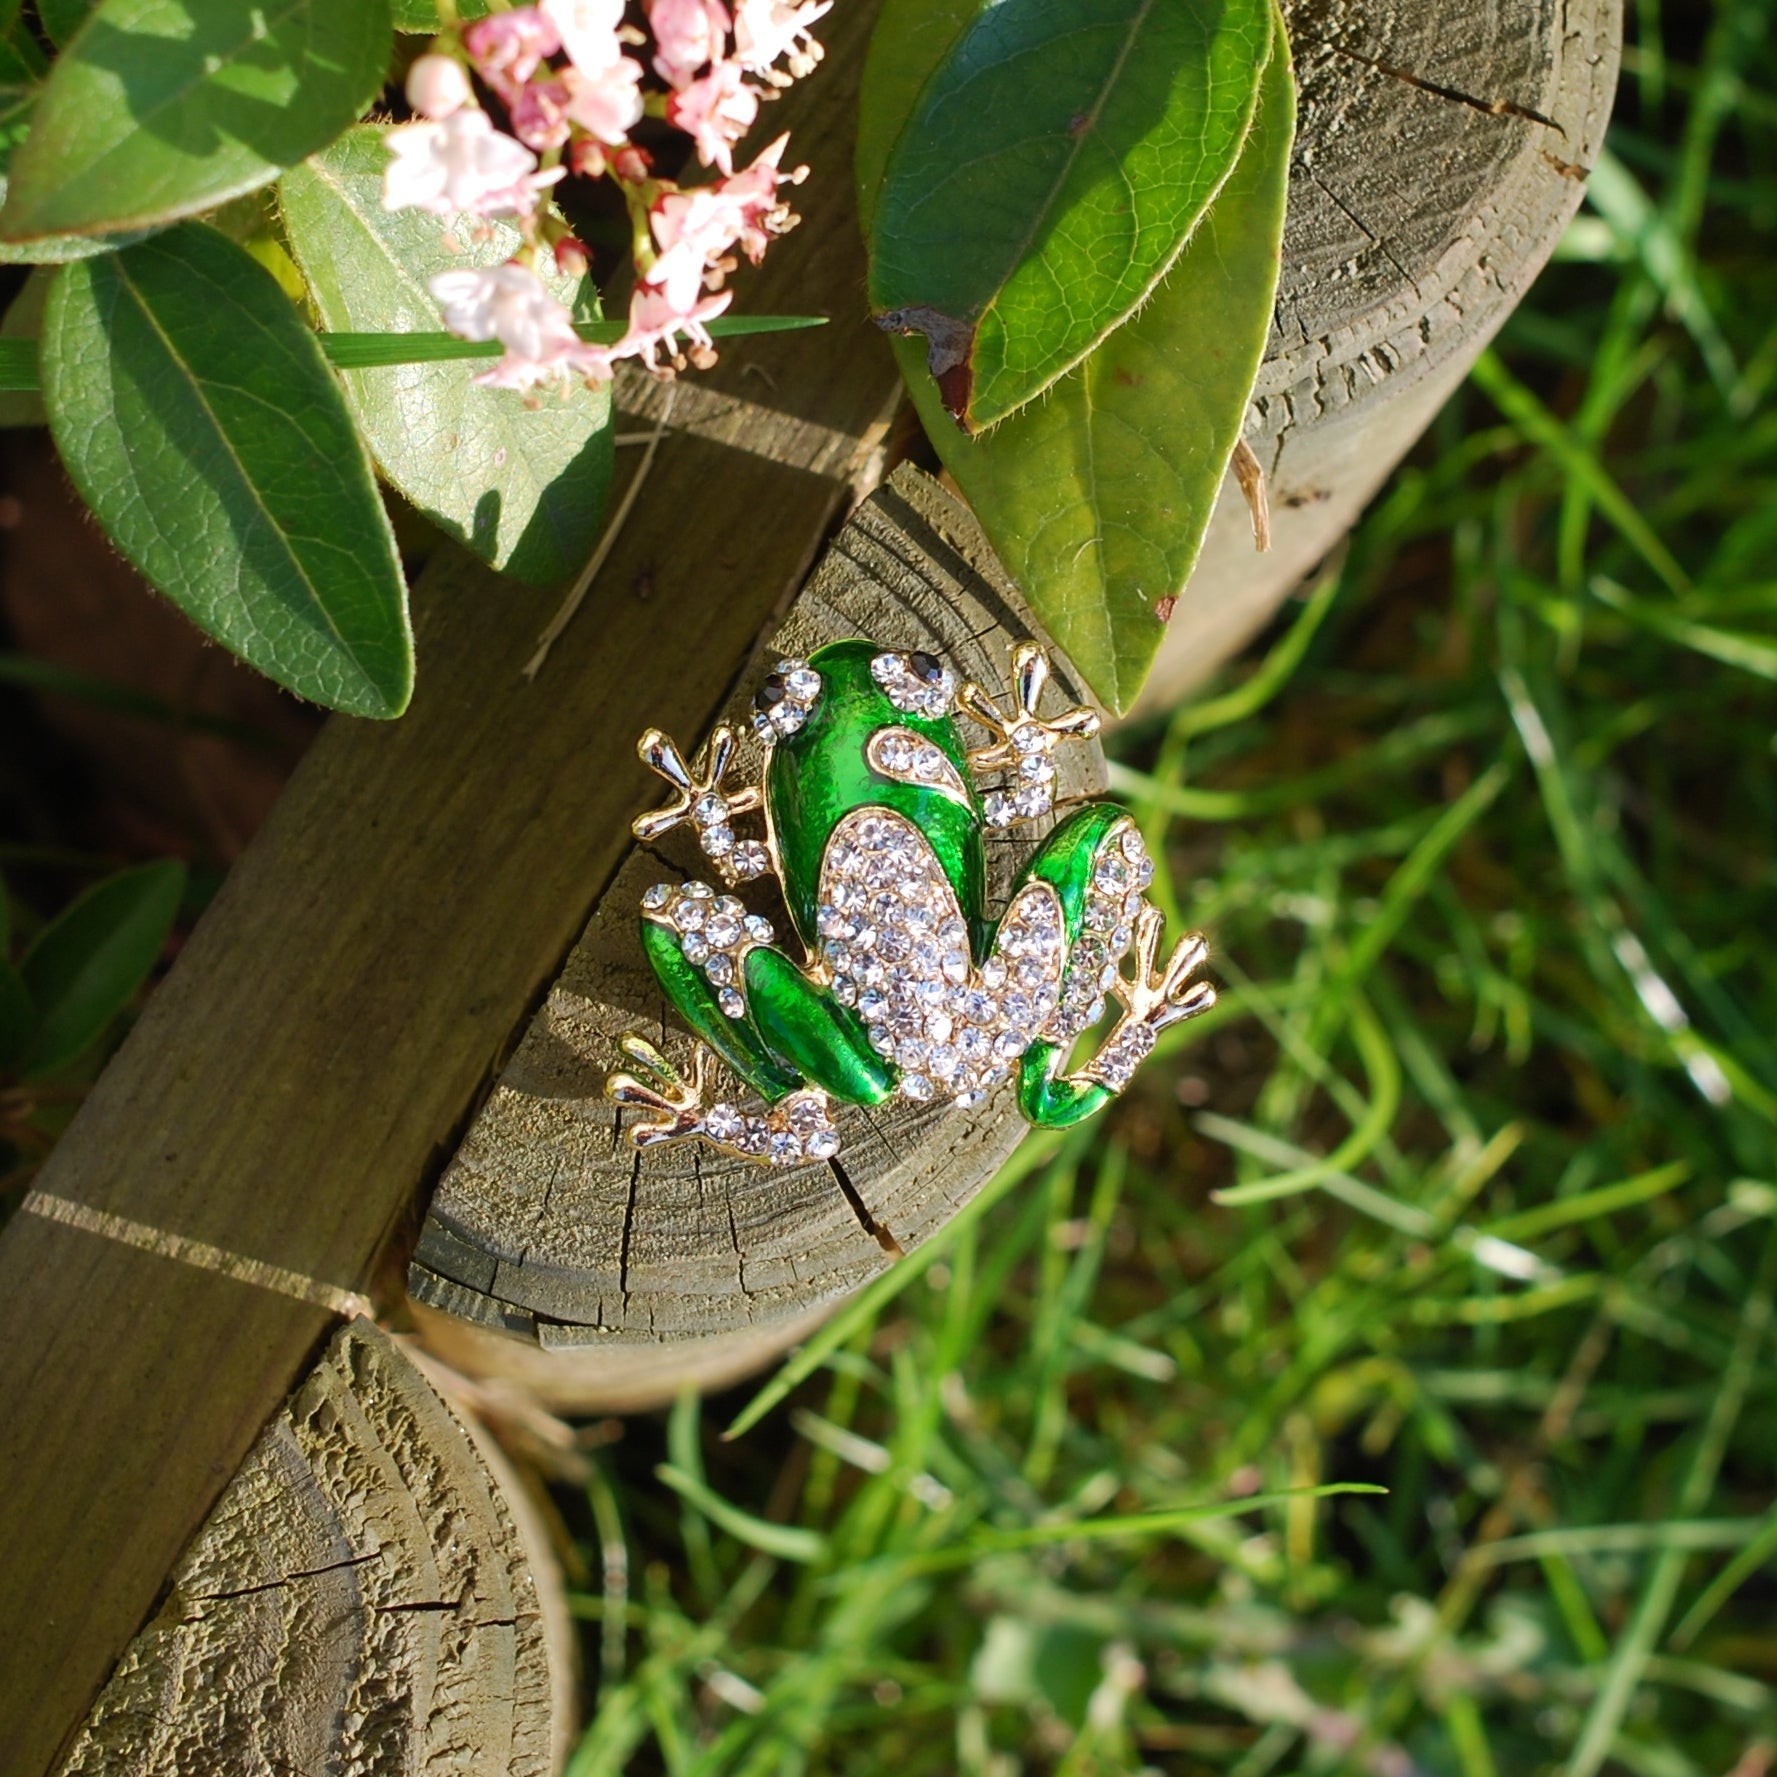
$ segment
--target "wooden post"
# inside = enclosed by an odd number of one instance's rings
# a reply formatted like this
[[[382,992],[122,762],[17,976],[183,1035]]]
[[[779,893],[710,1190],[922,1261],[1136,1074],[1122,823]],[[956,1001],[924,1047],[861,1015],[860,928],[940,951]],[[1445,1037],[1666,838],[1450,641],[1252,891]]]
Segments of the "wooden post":
[[[1458,385],[1543,266],[1579,203],[1610,114],[1620,52],[1622,0],[1499,0],[1481,6],[1420,0],[1284,0],[1301,97],[1275,325],[1245,431],[1269,479],[1274,544],[1266,556],[1255,553],[1246,506],[1231,483],[1225,487],[1197,568],[1181,597],[1140,708],[1149,712],[1173,706],[1261,629],[1287,595],[1337,543]]]

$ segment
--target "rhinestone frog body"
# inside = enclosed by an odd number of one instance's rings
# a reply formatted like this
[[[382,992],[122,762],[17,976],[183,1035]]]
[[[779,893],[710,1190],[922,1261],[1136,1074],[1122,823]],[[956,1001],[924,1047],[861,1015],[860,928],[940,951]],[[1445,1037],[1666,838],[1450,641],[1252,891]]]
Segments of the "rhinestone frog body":
[[[1162,1029],[1213,1004],[1213,988],[1193,978],[1206,953],[1201,937],[1187,937],[1157,969],[1161,917],[1144,896],[1154,873],[1133,820],[1113,803],[1089,803],[1070,812],[1031,853],[997,919],[987,912],[982,832],[1042,820],[1055,812],[1055,749],[1097,731],[1097,714],[1081,707],[1041,713],[1049,663],[1032,643],[1014,648],[1008,710],[932,656],[849,640],[777,666],[755,700],[754,726],[765,753],[759,783],[728,784],[737,736],[722,727],[693,767],[658,730],[642,736],[640,757],[673,786],[672,799],[634,824],[643,842],[689,823],[722,884],[659,882],[643,896],[640,941],[669,1002],[697,1039],[684,1072],[639,1034],[621,1044],[635,1070],[612,1074],[606,1090],[619,1103],[642,1107],[629,1132],[637,1148],[693,1137],[762,1163],[789,1165],[838,1157],[834,1104],[977,1102],[1014,1077],[1021,1111],[1032,1124],[1063,1128],[1096,1112],[1125,1086]],[[791,945],[731,891],[764,876],[776,879],[791,929]],[[706,1102],[713,1052],[753,1093],[752,1100]],[[1121,1014],[1094,1053],[1071,1070],[1072,1053],[1114,1000]],[[764,831],[741,837],[735,823],[756,814]],[[963,722],[987,737],[966,750]]]

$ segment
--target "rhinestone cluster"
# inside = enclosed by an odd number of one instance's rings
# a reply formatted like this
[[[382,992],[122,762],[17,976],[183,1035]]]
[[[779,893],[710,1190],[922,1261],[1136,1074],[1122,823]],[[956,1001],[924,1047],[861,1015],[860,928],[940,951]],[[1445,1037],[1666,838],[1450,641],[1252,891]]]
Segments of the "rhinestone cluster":
[[[874,657],[871,663],[872,676],[894,707],[905,713],[936,719],[948,715],[953,708],[957,687],[953,674],[933,655],[918,651],[907,653],[884,652]]]
[[[953,762],[935,743],[904,728],[887,727],[874,730],[867,744],[866,755],[868,762],[875,771],[892,780],[934,789],[967,807],[971,804],[968,790]]]
[[[822,676],[801,659],[779,660],[754,698],[753,725],[760,739],[768,747],[778,740],[795,734],[805,725],[822,689]]]
[[[1015,771],[1005,788],[987,794],[983,800],[983,815],[989,826],[1007,828],[1021,820],[1036,819],[1050,814],[1054,809],[1056,769],[1050,756],[1056,738],[1034,722],[1012,730],[1007,743],[1019,755]]]
[[[1143,892],[1153,881],[1154,869],[1134,823],[1118,822],[1106,835],[1096,855],[1079,938],[1068,958],[1059,1005],[1042,1034],[1046,1040],[1067,1046],[1105,1014],[1105,996],[1119,979],[1122,963],[1133,943],[1135,921],[1144,904]]]
[[[977,971],[971,961],[968,932],[951,887],[925,837],[900,815],[865,808],[846,817],[834,831],[824,860],[817,923],[824,959],[833,973],[833,995],[863,1016],[873,1046],[901,1070],[898,1092],[916,1103],[943,1097],[971,1105],[1001,1081],[1058,1007],[1065,942],[1058,899],[1049,884],[1032,883],[1019,893],[1001,921],[995,951]]]
[[[702,850],[729,881],[753,880],[768,873],[771,867],[770,855],[765,845],[757,840],[737,840],[731,822],[733,810],[728,800],[718,790],[709,790],[695,801],[690,812]]]
[[[827,1097],[817,1089],[794,1093],[763,1114],[748,1115],[726,1101],[715,1104],[702,1116],[701,1131],[707,1138],[739,1154],[780,1166],[830,1159],[840,1151],[841,1139],[831,1120]]]
[[[653,922],[672,928],[679,934],[681,951],[687,961],[702,970],[717,992],[718,1004],[728,1017],[738,1019],[745,1014],[743,962],[747,950],[773,942],[774,930],[768,919],[749,912],[736,897],[715,894],[711,886],[696,880],[679,886],[661,882],[647,889],[640,905]]]

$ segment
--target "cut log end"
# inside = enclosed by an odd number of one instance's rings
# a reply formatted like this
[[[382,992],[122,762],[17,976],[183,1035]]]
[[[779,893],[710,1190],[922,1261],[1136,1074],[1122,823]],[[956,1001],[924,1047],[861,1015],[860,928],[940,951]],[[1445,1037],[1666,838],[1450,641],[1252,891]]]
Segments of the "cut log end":
[[[384,1332],[362,1319],[341,1328],[308,1378],[265,1430],[175,1569],[161,1606],[126,1651],[61,1766],[61,1777],[255,1777],[266,1771],[344,1772],[366,1770],[416,1777],[469,1769],[542,1777],[559,1768],[570,1726],[573,1647],[553,1565],[482,1446]]]
[[[640,1029],[682,1053],[690,1040],[673,1029],[634,934],[640,894],[663,874],[663,852],[638,845],[601,898],[591,923],[439,1184],[408,1281],[427,1336],[459,1368],[522,1376],[558,1406],[623,1409],[665,1398],[689,1380],[706,1386],[744,1374],[802,1335],[826,1309],[936,1231],[1010,1153],[1025,1129],[1008,1088],[974,1110],[900,1103],[838,1112],[845,1163],[775,1170],[684,1142],[635,1153],[602,1089],[623,1032]],[[915,469],[903,469],[847,523],[766,651],[803,656],[827,641],[857,635],[945,656],[960,676],[1005,691],[1012,645],[1033,627],[964,510]],[[1103,792],[1105,765],[1095,742],[1057,754],[1061,808]],[[990,844],[990,892],[1002,900],[1038,834]],[[1080,701],[1078,683],[1059,659],[1054,698]],[[669,873],[697,874],[695,854],[668,853]],[[727,719],[736,721],[754,675],[746,675]]]

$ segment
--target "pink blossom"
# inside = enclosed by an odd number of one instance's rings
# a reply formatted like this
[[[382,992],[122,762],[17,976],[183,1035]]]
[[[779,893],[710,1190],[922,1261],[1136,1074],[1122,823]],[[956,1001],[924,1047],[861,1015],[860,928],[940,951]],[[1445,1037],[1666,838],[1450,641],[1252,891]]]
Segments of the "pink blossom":
[[[719,167],[725,175],[733,172],[732,149],[756,120],[759,104],[757,92],[745,83],[738,65],[730,61],[718,61],[708,75],[670,96],[666,109],[667,121],[692,136],[703,163]]]
[[[390,211],[413,207],[442,217],[462,212],[490,216],[515,213],[526,216],[535,206],[537,189],[560,176],[558,172],[536,175],[537,158],[518,142],[495,130],[485,111],[467,107],[437,121],[414,122],[388,130],[385,140],[393,158],[384,173],[383,207]]]
[[[768,145],[748,168],[721,183],[721,191],[738,207],[739,219],[735,240],[752,264],[759,263],[772,238],[783,235],[795,227],[799,219],[777,196],[778,187],[785,183],[800,184],[807,175],[807,167],[799,167],[788,173],[779,172],[778,164],[789,139],[785,133]]]
[[[593,74],[576,65],[565,73],[569,95],[565,109],[569,118],[608,146],[620,145],[643,114],[643,100],[639,88],[642,70],[639,64],[620,54],[611,64]]]
[[[728,308],[733,292],[725,290],[700,297],[685,306],[675,303],[664,291],[643,282],[633,292],[628,326],[625,335],[611,350],[612,356],[636,356],[646,368],[659,372],[663,367],[656,356],[662,347],[667,347],[670,358],[677,335],[682,334],[692,343],[694,355],[706,363],[714,361],[714,346],[705,324]]]
[[[644,276],[645,282],[664,294],[675,309],[689,313],[701,288],[718,286],[725,269],[724,258],[747,224],[743,203],[725,192],[726,181],[687,192],[671,191],[656,202],[649,219],[661,252]]]
[[[675,88],[685,88],[705,64],[720,60],[725,50],[730,19],[722,0],[653,0],[649,7],[649,22],[657,43],[653,63],[657,72]]]
[[[735,60],[748,71],[768,76],[775,85],[788,85],[792,77],[800,78],[811,71],[823,55],[822,47],[809,33],[809,27],[831,9],[832,0],[736,0],[734,16]],[[788,75],[773,71],[773,64],[781,57],[788,57]]]
[[[562,45],[575,67],[586,75],[598,75],[613,65],[622,53],[618,33],[624,10],[623,0],[540,0],[540,9],[558,31]]]
[[[445,54],[429,53],[418,58],[410,68],[405,84],[405,92],[410,104],[419,116],[436,121],[440,120],[470,103],[472,94],[468,79],[459,62]]]
[[[470,25],[464,33],[464,45],[484,79],[508,103],[545,58],[558,52],[563,46],[556,24],[536,7],[522,7],[489,16]]]
[[[562,146],[569,138],[568,108],[572,90],[563,78],[533,79],[513,90],[506,100],[513,133],[530,148],[542,153]]]
[[[550,295],[536,274],[514,261],[496,267],[447,271],[431,277],[428,286],[443,310],[446,326],[461,337],[476,340],[497,339],[506,350],[499,363],[474,379],[476,383],[524,390],[575,372],[600,374],[592,362],[595,350],[577,338],[568,309]]]

